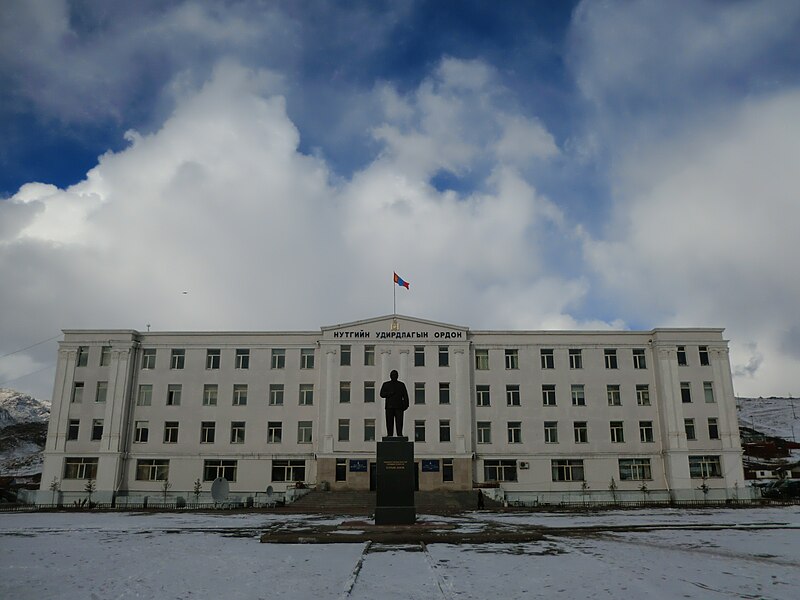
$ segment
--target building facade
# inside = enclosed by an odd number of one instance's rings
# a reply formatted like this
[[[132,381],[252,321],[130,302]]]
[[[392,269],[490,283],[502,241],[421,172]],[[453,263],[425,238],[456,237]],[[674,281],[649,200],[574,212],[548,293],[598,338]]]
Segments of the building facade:
[[[477,485],[494,487],[508,499],[549,502],[625,499],[737,498],[745,482],[727,344],[720,329],[656,329],[649,331],[481,331],[409,317],[391,315],[303,332],[142,332],[130,330],[67,330],[60,346],[41,488],[36,501],[49,504],[52,489],[58,486],[66,501],[86,496],[87,481],[93,480],[95,501],[134,501],[162,495],[207,498],[212,480],[225,476],[234,497],[260,497],[269,487],[279,493],[301,481],[341,489],[374,489],[376,440],[385,434],[385,418],[379,390],[394,368],[409,390],[410,404],[403,433],[414,440],[419,489],[465,490]]]

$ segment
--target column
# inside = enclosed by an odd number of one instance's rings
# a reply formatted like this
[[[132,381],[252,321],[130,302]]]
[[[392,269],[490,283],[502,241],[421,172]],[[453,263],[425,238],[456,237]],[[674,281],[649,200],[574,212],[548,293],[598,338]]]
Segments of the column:
[[[325,400],[324,415],[324,425],[322,435],[323,444],[322,446],[323,452],[328,454],[333,453],[334,433],[334,407],[336,396],[336,388],[338,388],[338,377],[335,377],[336,367],[335,363],[337,351],[335,348],[331,347],[326,350],[326,388],[324,396]]]
[[[472,427],[469,421],[470,401],[470,396],[468,370],[466,367],[466,357],[465,348],[458,347],[453,350],[455,366],[455,378],[454,387],[456,416],[455,431],[455,445],[457,454],[465,454],[469,446],[471,449],[471,433]]]
[[[381,361],[380,367],[381,381],[376,383],[376,387],[380,390],[380,386],[383,382],[388,380],[391,369],[390,361],[391,349],[384,347],[380,349]],[[376,439],[381,440],[386,434],[386,430],[385,403],[383,399],[379,397],[375,400],[380,403],[376,427]]]
[[[72,386],[74,379],[74,373],[77,357],[77,349],[69,349],[67,350],[59,350],[59,357],[52,401],[52,408],[51,421],[48,431],[48,437],[47,450],[64,452],[68,426],[69,409],[72,398]]]

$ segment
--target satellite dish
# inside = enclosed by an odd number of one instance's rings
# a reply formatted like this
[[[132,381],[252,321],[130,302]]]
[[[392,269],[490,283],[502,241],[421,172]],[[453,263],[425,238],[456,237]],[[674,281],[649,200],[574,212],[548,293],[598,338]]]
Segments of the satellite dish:
[[[271,485],[267,487],[266,492],[267,497],[269,498],[273,495],[274,491],[272,486]]]
[[[218,477],[212,482],[211,491],[212,499],[217,503],[223,502],[227,500],[229,493],[229,482],[223,477]]]

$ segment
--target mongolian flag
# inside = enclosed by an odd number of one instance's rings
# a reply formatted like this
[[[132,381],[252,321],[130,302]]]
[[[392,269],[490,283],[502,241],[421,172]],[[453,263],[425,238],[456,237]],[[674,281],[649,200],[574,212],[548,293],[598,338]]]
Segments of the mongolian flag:
[[[394,283],[395,283],[399,286],[405,287],[406,289],[410,289],[409,286],[409,282],[406,281],[399,277],[396,272],[393,275],[394,279]]]

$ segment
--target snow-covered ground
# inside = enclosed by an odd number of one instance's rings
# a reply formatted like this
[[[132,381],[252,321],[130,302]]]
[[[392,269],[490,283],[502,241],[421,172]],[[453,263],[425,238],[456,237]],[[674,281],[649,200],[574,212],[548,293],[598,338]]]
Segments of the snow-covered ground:
[[[259,543],[259,534],[272,524],[290,522],[298,528],[340,523],[343,519],[293,515],[135,514],[84,514],[54,513],[0,514],[0,597],[24,600],[134,598],[317,599],[334,598],[377,599],[588,598],[797,598],[800,587],[800,507],[701,511],[657,510],[599,513],[595,515],[474,513],[446,520],[468,531],[486,521],[541,526],[545,535],[541,541],[517,544],[394,546],[356,544],[322,545],[300,544],[276,545]],[[597,527],[651,524],[668,528],[649,531],[597,531]],[[588,532],[574,530],[592,526]]]
[[[796,398],[737,398],[737,402],[740,425],[753,428],[768,436],[773,436],[792,441],[800,441],[800,399]]]

